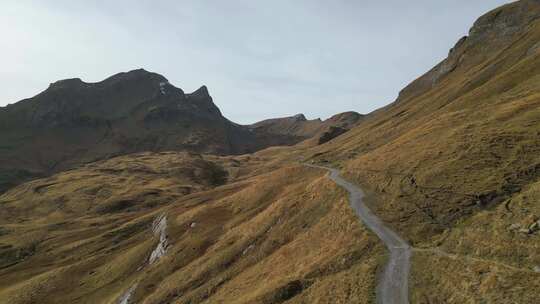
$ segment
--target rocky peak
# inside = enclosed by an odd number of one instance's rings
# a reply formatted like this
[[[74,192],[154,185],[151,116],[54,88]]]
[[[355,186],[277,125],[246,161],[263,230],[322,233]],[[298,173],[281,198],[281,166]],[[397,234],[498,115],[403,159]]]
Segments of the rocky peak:
[[[482,16],[474,23],[469,32],[469,36],[462,37],[449,52],[449,56],[427,73],[414,81],[401,91],[396,102],[400,102],[422,94],[433,88],[447,76],[460,67],[478,64],[496,52],[508,46],[522,33],[526,32],[528,27],[536,20],[540,18],[540,0],[521,0],[500,7],[489,12]]]
[[[298,122],[307,121],[307,119],[304,114],[300,114],[302,113],[298,114],[297,114],[292,117],[294,120]]]
[[[540,18],[540,0],[522,0],[505,5],[489,12],[478,19],[469,31],[469,39],[474,40],[481,39],[488,36],[507,37],[523,29],[536,19]]]
[[[192,97],[201,98],[211,98],[211,97],[209,93],[208,88],[204,85],[189,95]]]
[[[198,89],[190,94],[186,94],[186,98],[188,105],[195,107],[202,111],[202,112],[198,114],[210,115],[212,117],[222,117],[221,111],[219,109],[214,103],[212,98],[209,93],[208,88],[204,85]]]

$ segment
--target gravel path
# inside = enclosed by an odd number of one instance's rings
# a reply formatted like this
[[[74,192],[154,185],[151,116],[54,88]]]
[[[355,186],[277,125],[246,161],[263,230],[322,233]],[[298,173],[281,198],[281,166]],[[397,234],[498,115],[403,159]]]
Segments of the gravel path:
[[[330,173],[329,177],[338,185],[342,187],[349,192],[350,203],[357,215],[368,228],[380,238],[388,249],[390,254],[388,262],[381,277],[377,287],[377,302],[384,304],[408,304],[408,280],[410,269],[410,259],[412,254],[412,250],[408,243],[400,237],[374,214],[365,204],[363,200],[364,194],[361,189],[341,177],[338,170],[330,168],[312,165],[306,165],[310,167],[328,170]]]

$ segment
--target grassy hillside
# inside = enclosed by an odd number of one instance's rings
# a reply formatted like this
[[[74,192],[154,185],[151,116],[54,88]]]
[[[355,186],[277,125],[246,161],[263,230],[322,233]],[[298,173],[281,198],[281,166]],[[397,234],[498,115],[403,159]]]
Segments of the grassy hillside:
[[[492,303],[534,303],[539,294],[535,270],[540,266],[540,235],[537,222],[540,217],[537,188],[540,175],[540,41],[540,3],[536,1],[519,1],[491,11],[476,22],[469,37],[460,40],[443,62],[403,90],[396,102],[371,114],[356,128],[327,144],[305,152],[312,160],[325,160],[341,167],[347,176],[375,192],[378,199],[372,206],[385,220],[391,223],[415,246],[421,248],[442,248],[447,253],[457,255],[456,261],[432,251],[419,252],[415,257],[413,294],[416,303],[479,303],[483,300]]]
[[[262,155],[225,158],[177,153],[146,153],[111,159],[19,186],[0,197],[2,234],[0,238],[0,254],[2,263],[0,273],[0,303],[116,303],[133,286],[132,302],[141,303],[255,303],[328,303],[369,303],[373,297],[377,266],[384,257],[384,251],[375,238],[363,229],[349,208],[344,193],[323,176],[323,172],[296,165],[287,165],[278,158],[273,161]],[[150,256],[160,239],[151,229],[162,214],[166,217],[166,237],[168,245],[164,256],[152,263]]]

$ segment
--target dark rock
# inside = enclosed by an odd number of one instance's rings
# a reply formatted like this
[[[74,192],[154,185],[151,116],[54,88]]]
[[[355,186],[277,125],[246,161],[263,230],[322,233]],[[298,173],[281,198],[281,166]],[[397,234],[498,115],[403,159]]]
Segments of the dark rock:
[[[339,127],[331,126],[328,130],[321,135],[318,140],[318,145],[323,144],[347,132],[349,130]]]

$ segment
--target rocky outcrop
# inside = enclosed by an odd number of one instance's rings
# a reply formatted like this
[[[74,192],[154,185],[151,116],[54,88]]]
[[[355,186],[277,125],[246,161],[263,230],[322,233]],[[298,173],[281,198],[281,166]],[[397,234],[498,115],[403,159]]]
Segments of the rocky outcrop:
[[[503,50],[516,40],[524,30],[540,17],[540,1],[536,0],[521,0],[498,8],[487,13],[479,18],[470,29],[469,35],[461,38],[450,50],[447,58],[423,75],[409,85],[400,92],[396,102],[402,102],[428,92],[459,67],[466,69],[469,66],[473,66]],[[530,53],[537,51],[533,48]]]
[[[527,26],[540,17],[540,1],[536,0],[521,0],[495,9],[480,17],[473,25],[469,32],[469,38],[471,42],[476,42],[478,41],[487,42],[487,38],[499,40],[504,40],[525,29]]]

